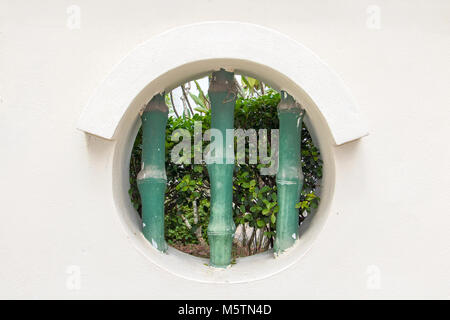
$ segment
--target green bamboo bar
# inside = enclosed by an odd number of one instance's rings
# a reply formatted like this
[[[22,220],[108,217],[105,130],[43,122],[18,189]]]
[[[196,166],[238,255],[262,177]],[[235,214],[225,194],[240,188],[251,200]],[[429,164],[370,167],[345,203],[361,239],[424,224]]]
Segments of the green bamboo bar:
[[[207,167],[210,179],[211,191],[211,211],[209,224],[207,229],[210,247],[210,265],[214,267],[225,268],[231,264],[231,254],[233,237],[236,229],[232,216],[232,181],[234,166],[234,142],[229,145],[226,144],[226,129],[234,129],[234,112],[236,97],[234,78],[234,73],[221,70],[213,73],[212,76],[209,89],[209,96],[211,100],[211,129],[218,129],[222,134],[222,154],[220,159],[215,158]],[[227,159],[227,154],[233,154],[233,159]]]
[[[167,250],[167,245],[164,235],[164,200],[167,180],[165,168],[165,135],[168,116],[168,108],[165,103],[164,93],[155,95],[147,105],[143,112],[141,117],[142,121],[143,139],[142,148],[142,168],[137,177],[138,187],[142,201],[142,209],[143,233],[146,239],[158,250],[164,252]]]
[[[276,181],[277,183],[277,196],[279,208],[276,223],[276,235],[274,245],[274,249],[276,256],[292,246],[298,238],[299,220],[299,213],[295,206],[299,201],[304,179],[301,166],[301,130],[304,113],[299,104],[295,102],[292,96],[283,91],[281,93],[281,100],[278,106],[279,128],[279,164]]]

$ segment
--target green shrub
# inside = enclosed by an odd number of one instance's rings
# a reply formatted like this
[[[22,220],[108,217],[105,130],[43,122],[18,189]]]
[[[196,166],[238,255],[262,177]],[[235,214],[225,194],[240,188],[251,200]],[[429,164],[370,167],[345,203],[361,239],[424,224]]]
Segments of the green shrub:
[[[208,173],[205,164],[176,165],[170,161],[170,151],[176,143],[171,141],[172,131],[181,128],[188,130],[193,137],[194,131],[194,121],[202,121],[202,132],[210,128],[210,113],[208,109],[202,108],[202,114],[195,114],[191,117],[169,117],[166,132],[166,168],[168,180],[165,203],[165,216],[166,238],[169,244],[179,242],[186,244],[195,244],[207,241],[207,227],[209,216],[210,187]],[[276,231],[275,225],[278,208],[277,201],[277,192],[275,176],[260,175],[260,169],[264,164],[236,164],[233,182],[233,215],[236,226],[243,225],[247,228],[254,228],[251,236],[243,238],[239,246],[252,248],[253,253],[267,249],[271,244]],[[270,142],[270,129],[278,129],[277,105],[280,100],[280,94],[270,89],[266,94],[257,97],[245,98],[238,98],[235,111],[235,128],[250,129],[268,129],[268,142]],[[305,179],[300,201],[297,205],[299,209],[300,222],[304,220],[303,213],[310,212],[318,206],[320,199],[317,193],[322,175],[322,164],[319,151],[313,143],[308,130],[303,125],[302,134],[302,167]],[[142,137],[143,132],[139,131],[133,147],[130,164],[130,198],[137,211],[141,214],[141,203],[136,181],[136,177],[141,167]],[[261,236],[257,236],[255,229],[262,229]],[[246,149],[246,158],[248,163],[248,143]]]

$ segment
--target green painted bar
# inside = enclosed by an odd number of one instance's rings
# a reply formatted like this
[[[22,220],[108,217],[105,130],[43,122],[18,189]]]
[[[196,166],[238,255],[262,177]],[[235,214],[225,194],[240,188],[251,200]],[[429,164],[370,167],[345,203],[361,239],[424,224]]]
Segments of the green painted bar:
[[[164,235],[164,202],[167,179],[165,168],[165,135],[168,116],[168,107],[165,105],[164,93],[155,95],[147,105],[143,112],[141,117],[142,121],[143,139],[142,152],[142,168],[137,177],[138,183],[138,187],[142,201],[142,209],[143,233],[146,239],[157,249],[163,252],[167,251],[167,245]]]
[[[292,96],[283,91],[281,93],[281,100],[278,106],[279,128],[279,164],[276,181],[277,183],[277,196],[279,208],[276,224],[276,235],[274,245],[274,250],[275,254],[279,254],[292,246],[298,238],[299,220],[299,213],[295,206],[299,201],[304,179],[301,166],[301,130],[304,111],[298,103],[296,103]]]
[[[214,267],[225,268],[231,264],[231,257],[232,243],[236,227],[235,226],[232,215],[232,181],[234,166],[234,144],[226,145],[226,129],[234,129],[234,112],[236,97],[234,78],[234,73],[221,70],[213,73],[210,84],[209,91],[209,96],[211,100],[211,129],[217,129],[222,133],[223,143],[221,159],[215,163],[208,163],[207,167],[210,179],[211,191],[211,213],[207,231],[210,245],[210,265]],[[226,154],[233,154],[233,159],[229,159],[228,164]]]

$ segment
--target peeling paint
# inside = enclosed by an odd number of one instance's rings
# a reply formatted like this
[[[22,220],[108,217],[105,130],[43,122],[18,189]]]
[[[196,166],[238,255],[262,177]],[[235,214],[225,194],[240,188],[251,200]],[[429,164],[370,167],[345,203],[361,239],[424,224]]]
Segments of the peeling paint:
[[[158,249],[158,246],[156,241],[152,238],[151,241],[152,245],[157,249]]]
[[[298,245],[300,243],[300,239],[298,238],[297,238],[293,245],[290,247],[280,252],[274,252],[274,259],[279,258],[283,256],[285,256],[295,249]]]

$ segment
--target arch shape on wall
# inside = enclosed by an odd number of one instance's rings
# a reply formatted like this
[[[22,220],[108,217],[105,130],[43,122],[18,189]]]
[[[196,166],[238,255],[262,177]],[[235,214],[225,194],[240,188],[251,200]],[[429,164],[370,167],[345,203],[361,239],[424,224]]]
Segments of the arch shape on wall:
[[[171,89],[180,83],[208,73],[219,65],[237,73],[254,74],[255,65],[259,65],[257,77],[277,89],[297,94],[297,101],[311,100],[316,110],[307,110],[308,114],[316,113],[325,120],[330,134],[334,141],[338,145],[360,138],[368,134],[368,130],[349,91],[336,74],[309,49],[292,39],[276,31],[252,24],[237,22],[206,22],[175,28],[152,38],[135,49],[119,63],[94,93],[83,111],[78,123],[78,129],[106,139],[114,140],[120,124],[129,112],[136,113],[140,110],[134,110],[131,105],[143,105],[156,93]],[[275,82],[273,78],[274,72],[283,75]],[[292,88],[293,82],[298,88]]]
[[[187,279],[211,283],[237,283],[264,279],[293,265],[308,252],[324,226],[331,209],[335,180],[334,146],[364,137],[368,131],[349,92],[335,73],[331,70],[311,51],[295,41],[275,31],[251,24],[236,22],[209,22],[176,28],[151,39],[134,50],[120,62],[103,82],[91,98],[79,119],[78,128],[86,132],[112,141],[113,151],[111,178],[111,195],[127,236],[138,250],[153,263],[174,274]],[[129,199],[129,160],[134,141],[140,126],[139,112],[156,93],[170,90],[188,81],[202,77],[220,68],[254,77],[263,81],[278,91],[283,90],[290,93],[306,110],[305,123],[315,143],[320,149],[323,162],[323,172],[320,205],[313,218],[304,223],[301,237],[289,253],[274,259],[272,254],[265,253],[243,258],[229,270],[214,271],[204,265],[207,261],[189,255],[169,247],[168,254],[162,254],[150,245],[142,234],[142,224]]]

